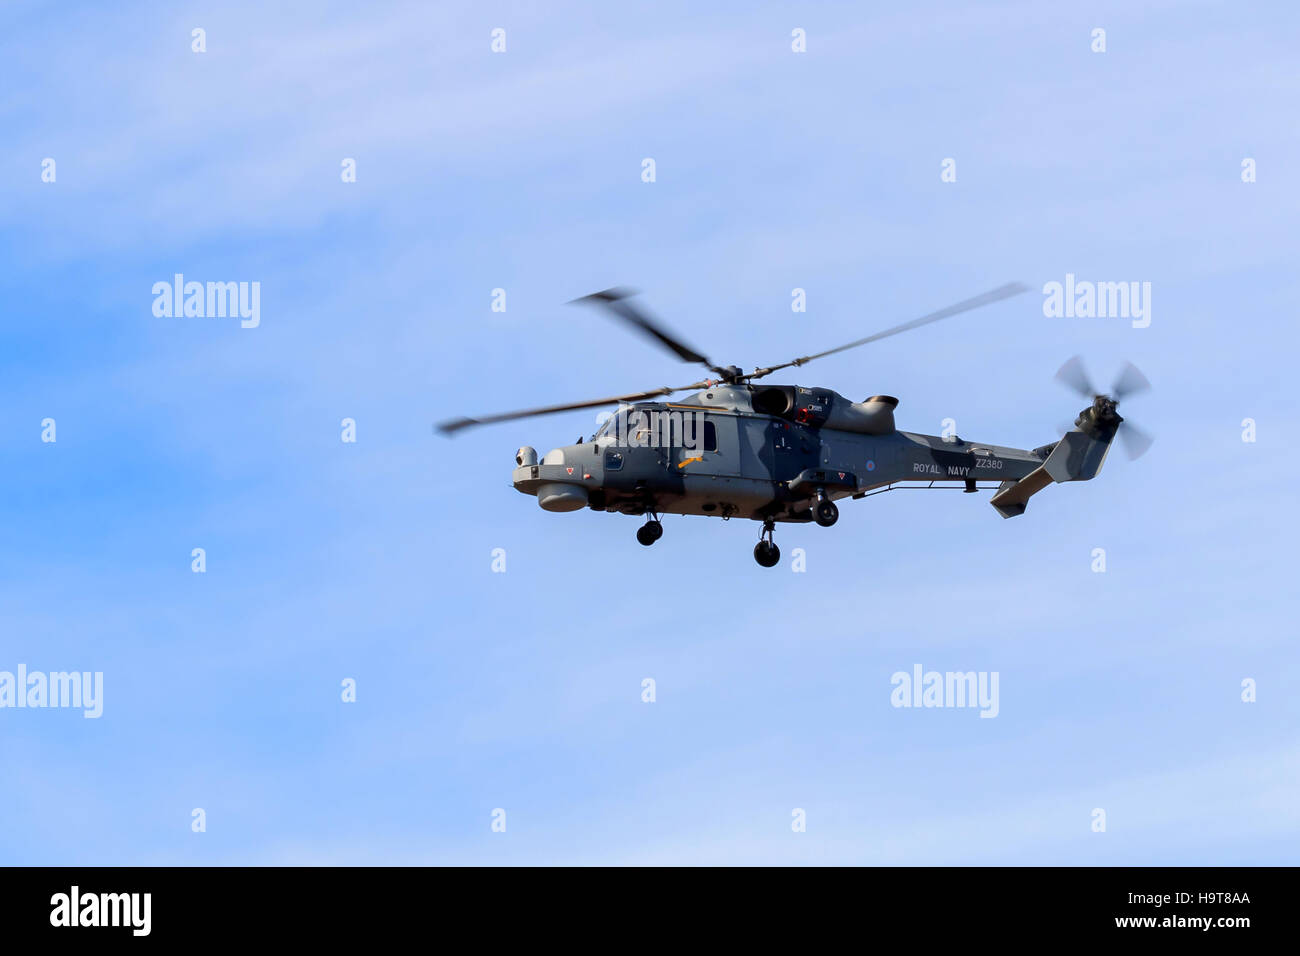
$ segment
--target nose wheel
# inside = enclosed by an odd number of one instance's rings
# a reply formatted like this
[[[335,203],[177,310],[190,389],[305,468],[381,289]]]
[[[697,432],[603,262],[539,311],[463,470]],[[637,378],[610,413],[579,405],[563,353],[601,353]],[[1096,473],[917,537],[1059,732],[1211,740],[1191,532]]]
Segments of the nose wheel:
[[[764,523],[763,531],[760,540],[754,549],[754,558],[759,565],[766,568],[774,567],[780,561],[780,551],[772,539],[774,527],[774,522],[768,518]]]
[[[647,547],[652,545],[663,536],[663,529],[661,524],[658,520],[652,519],[636,531],[636,536],[639,543]]]

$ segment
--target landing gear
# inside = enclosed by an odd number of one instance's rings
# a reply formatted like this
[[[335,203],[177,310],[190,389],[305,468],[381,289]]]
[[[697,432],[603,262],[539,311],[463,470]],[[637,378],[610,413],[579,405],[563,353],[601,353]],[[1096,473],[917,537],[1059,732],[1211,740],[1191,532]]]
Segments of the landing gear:
[[[759,542],[754,549],[754,558],[759,565],[766,568],[774,567],[780,561],[780,551],[772,539],[774,527],[774,521],[769,518],[764,521],[763,531]]]
[[[661,523],[657,520],[653,518],[637,530],[636,536],[639,543],[647,547],[654,544],[663,534],[663,529]]]
[[[822,527],[829,527],[835,524],[838,519],[839,514],[837,506],[831,500],[824,498],[817,502],[813,510],[815,522]]]

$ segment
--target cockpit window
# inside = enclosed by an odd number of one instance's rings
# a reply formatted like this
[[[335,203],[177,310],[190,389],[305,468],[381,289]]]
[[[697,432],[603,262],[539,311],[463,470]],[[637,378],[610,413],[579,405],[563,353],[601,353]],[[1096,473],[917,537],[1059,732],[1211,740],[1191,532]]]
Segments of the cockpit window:
[[[630,406],[621,406],[603,422],[591,440],[615,434],[617,421],[622,418],[625,422]]]

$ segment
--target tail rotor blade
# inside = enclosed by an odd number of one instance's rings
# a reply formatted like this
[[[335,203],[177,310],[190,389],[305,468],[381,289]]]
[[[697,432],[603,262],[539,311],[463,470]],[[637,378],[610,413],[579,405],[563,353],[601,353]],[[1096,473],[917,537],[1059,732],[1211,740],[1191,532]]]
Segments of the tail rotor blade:
[[[1126,361],[1117,376],[1112,387],[1112,395],[1117,400],[1149,390],[1151,386],[1149,381],[1144,374],[1131,363]]]
[[[1074,356],[1063,364],[1055,375],[1056,380],[1070,388],[1084,398],[1091,399],[1098,394],[1086,372],[1080,356]]]
[[[1150,448],[1154,440],[1150,435],[1125,420],[1119,427],[1119,437],[1124,444],[1126,453],[1132,461],[1140,457]]]

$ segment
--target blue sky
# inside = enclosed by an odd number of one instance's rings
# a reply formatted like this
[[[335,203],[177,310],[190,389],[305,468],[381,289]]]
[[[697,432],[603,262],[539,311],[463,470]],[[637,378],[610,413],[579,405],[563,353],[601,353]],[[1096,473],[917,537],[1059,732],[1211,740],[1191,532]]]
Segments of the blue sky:
[[[11,2],[0,8],[0,329],[1,669],[103,671],[105,713],[0,709],[0,863],[532,863],[1294,863],[1300,846],[1300,745],[1294,585],[1294,242],[1299,200],[1297,13],[1287,4],[762,4],[701,12],[698,4],[133,4],[129,9]],[[719,360],[754,367],[844,342],[1012,280],[1034,287],[1020,298],[800,369],[791,382],[900,397],[899,426],[1024,447],[1046,443],[1081,404],[1050,379],[1064,358],[1081,353],[1100,382],[1132,359],[1156,386],[1123,409],[1158,441],[1137,463],[1113,455],[1098,481],[1048,488],[1020,519],[1002,521],[982,496],[904,491],[846,505],[836,528],[779,527],[783,564],[766,572],[751,560],[757,524],[674,517],[653,549],[635,543],[636,518],[544,512],[508,486],[515,447],[563,445],[595,428],[591,412],[484,428],[447,441],[429,431],[442,418],[690,381],[695,372],[568,299],[615,284],[632,285],[691,342]],[[1000,715],[890,707],[891,674],[924,668],[1000,673]],[[1065,277],[1152,283],[1152,323],[1044,317],[1039,288]],[[260,281],[262,322],[153,316],[151,285],[178,272],[198,281]],[[507,30],[507,53],[489,52],[492,28]],[[807,289],[808,312],[790,312],[793,287]],[[190,572],[192,548],[207,549],[207,573]],[[807,54],[790,52],[793,28],[807,30]],[[357,183],[340,182],[343,158],[357,159]],[[357,443],[340,442],[341,419],[357,421]],[[493,288],[507,289],[507,312],[489,311]],[[342,679],[357,680],[357,703],[340,702]],[[1242,679],[1257,680],[1258,702],[1240,701]],[[190,52],[193,28],[206,29],[207,53]],[[492,809],[507,810],[507,832],[490,832]],[[791,809],[807,811],[807,833],[791,832]],[[642,158],[656,159],[657,182],[640,181]],[[57,420],[57,443],[41,442],[42,419]],[[1090,51],[1093,28],[1107,30],[1107,52]]]

